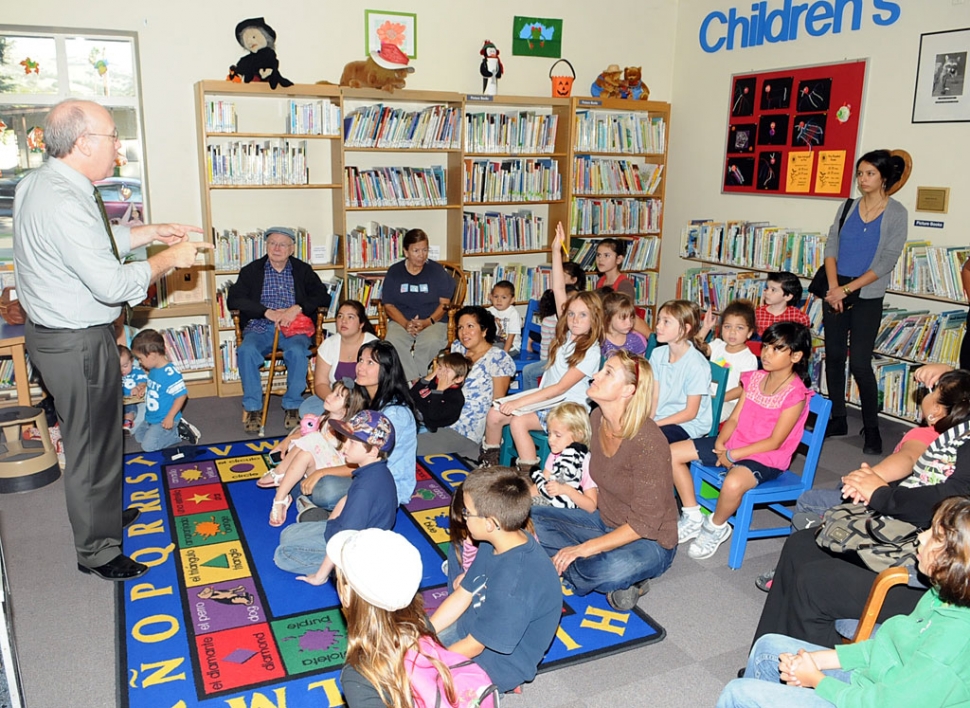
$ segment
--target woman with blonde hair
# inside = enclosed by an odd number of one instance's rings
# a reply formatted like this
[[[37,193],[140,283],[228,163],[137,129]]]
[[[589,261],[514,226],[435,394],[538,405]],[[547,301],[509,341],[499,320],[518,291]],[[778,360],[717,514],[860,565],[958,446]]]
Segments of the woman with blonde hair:
[[[598,487],[598,509],[590,513],[579,509],[533,507],[532,515],[538,539],[552,558],[556,569],[580,596],[594,591],[604,593],[613,609],[629,611],[647,591],[649,578],[658,577],[669,568],[676,552],[678,515],[674,498],[669,444],[652,418],[654,380],[648,361],[620,350],[610,357],[593,379],[587,394],[599,407],[591,414],[590,475]]]

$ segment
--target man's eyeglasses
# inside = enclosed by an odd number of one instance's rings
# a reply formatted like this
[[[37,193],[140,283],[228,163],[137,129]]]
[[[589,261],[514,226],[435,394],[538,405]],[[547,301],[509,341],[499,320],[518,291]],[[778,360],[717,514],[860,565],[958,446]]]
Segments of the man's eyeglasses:
[[[112,141],[119,141],[119,134],[116,128],[111,134],[86,133],[84,134],[90,136],[103,137],[108,137],[112,139]]]

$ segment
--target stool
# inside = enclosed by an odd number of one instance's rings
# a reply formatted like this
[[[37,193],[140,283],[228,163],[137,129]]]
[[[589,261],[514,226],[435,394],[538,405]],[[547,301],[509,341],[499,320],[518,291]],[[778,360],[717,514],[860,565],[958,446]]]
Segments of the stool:
[[[0,428],[3,432],[3,441],[4,451],[0,453],[0,493],[13,493],[33,490],[45,486],[58,479],[60,472],[57,456],[49,434],[44,411],[38,408],[23,406],[0,407]],[[41,442],[29,441],[25,444],[22,438],[22,427],[32,425],[40,431]]]

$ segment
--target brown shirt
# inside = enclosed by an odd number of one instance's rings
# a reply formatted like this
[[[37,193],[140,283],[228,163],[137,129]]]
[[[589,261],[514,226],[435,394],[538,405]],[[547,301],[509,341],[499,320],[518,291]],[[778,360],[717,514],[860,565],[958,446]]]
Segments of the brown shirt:
[[[590,475],[598,486],[598,509],[604,522],[615,529],[627,522],[640,537],[656,541],[665,548],[672,549],[677,545],[677,528],[678,516],[673,487],[670,446],[654,420],[648,419],[633,439],[623,440],[616,454],[611,458],[606,456],[600,443],[600,429],[602,422],[602,411],[596,410],[591,414],[592,436],[590,447]]]

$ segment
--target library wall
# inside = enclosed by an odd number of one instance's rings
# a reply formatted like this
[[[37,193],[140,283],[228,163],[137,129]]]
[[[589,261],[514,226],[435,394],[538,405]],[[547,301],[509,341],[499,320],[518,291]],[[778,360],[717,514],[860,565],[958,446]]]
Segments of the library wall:
[[[68,0],[55,0],[46,4],[7,3],[2,19],[3,24],[136,31],[139,35],[150,207],[153,220],[201,222],[193,84],[200,79],[220,79],[243,52],[233,37],[235,24],[246,17],[263,16],[276,32],[282,74],[294,82],[338,81],[345,62],[364,58],[364,8],[418,13],[418,54],[407,88],[481,93],[478,52],[484,39],[491,39],[500,49],[506,76],[499,82],[499,94],[551,96],[548,73],[554,59],[514,57],[511,53],[512,16],[524,13],[564,19],[563,54],[577,69],[574,95],[588,95],[589,85],[608,64],[644,65],[644,79],[656,100],[670,100],[677,0],[615,0],[607,12],[583,0],[535,0],[526,7],[512,0],[495,0],[489,3],[448,3],[437,0],[393,0],[376,4],[283,1],[270,5],[252,0],[205,2],[174,0],[162,3],[81,3]]]
[[[900,20],[888,27],[878,27],[869,19],[874,5],[868,0],[859,0],[865,18],[859,30],[813,37],[802,30],[794,41],[705,53],[699,43],[699,31],[704,17],[714,10],[727,14],[735,6],[739,15],[750,15],[749,3],[726,0],[694,0],[679,4],[676,33],[670,147],[660,290],[661,297],[673,296],[677,278],[686,268],[698,265],[679,259],[680,232],[689,219],[769,221],[776,225],[826,233],[842,200],[729,194],[721,193],[731,78],[733,74],[865,58],[869,59],[860,127],[859,153],[878,148],[905,148],[913,157],[913,172],[907,185],[895,196],[909,210],[909,239],[928,239],[935,245],[967,245],[966,223],[970,222],[970,172],[961,156],[970,134],[970,123],[911,124],[911,119],[920,33],[970,27],[970,4],[948,0],[902,0]],[[916,186],[950,187],[949,214],[933,214],[915,211]],[[944,229],[913,227],[915,218],[944,221]],[[889,297],[897,305],[917,308],[927,304],[911,298]],[[779,0],[768,0],[769,10],[783,6]],[[936,302],[929,309],[953,308]]]

